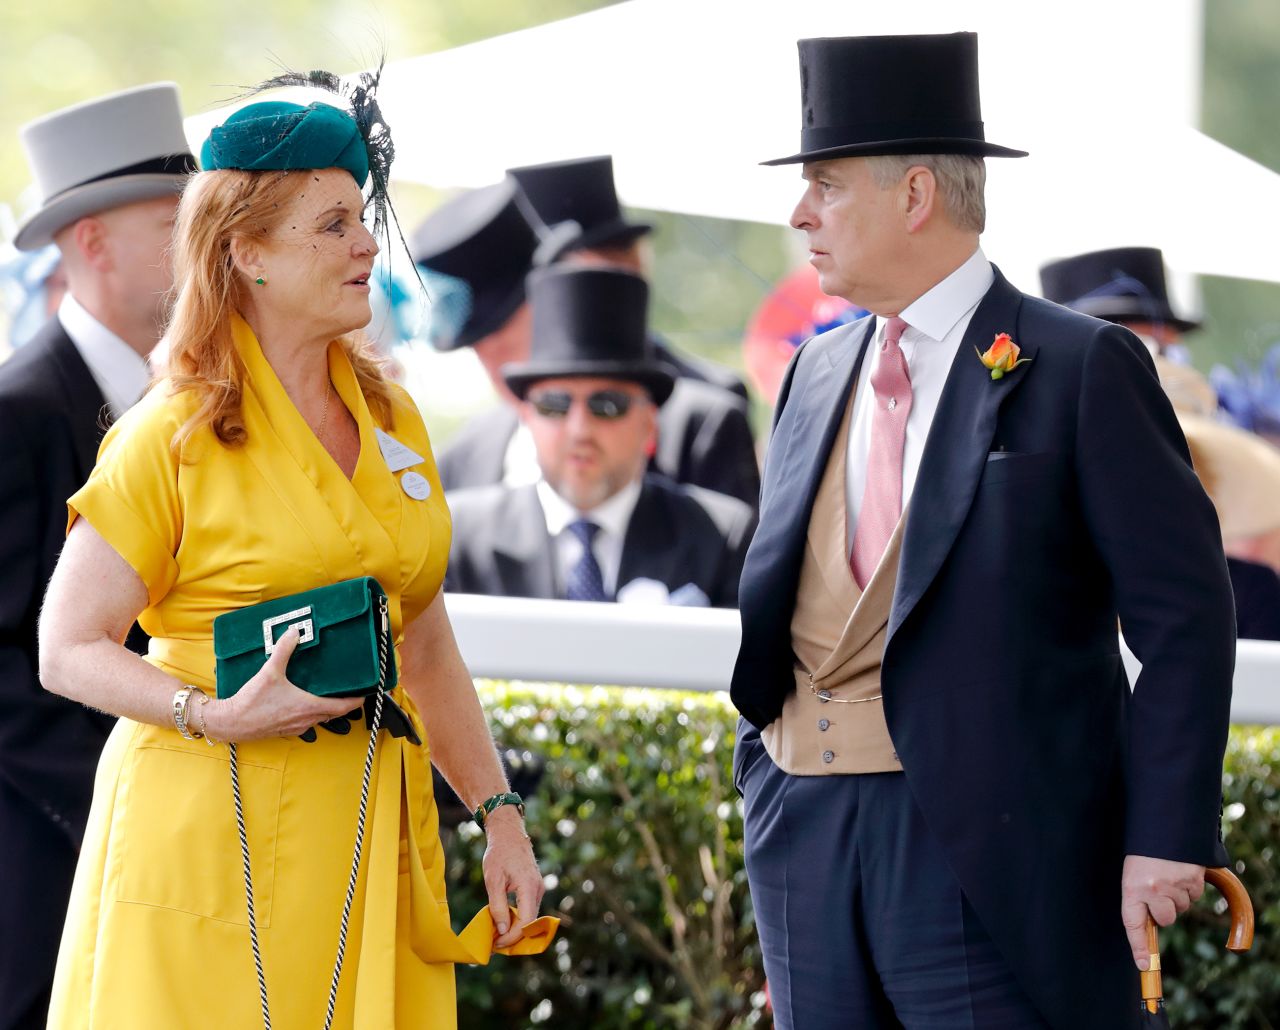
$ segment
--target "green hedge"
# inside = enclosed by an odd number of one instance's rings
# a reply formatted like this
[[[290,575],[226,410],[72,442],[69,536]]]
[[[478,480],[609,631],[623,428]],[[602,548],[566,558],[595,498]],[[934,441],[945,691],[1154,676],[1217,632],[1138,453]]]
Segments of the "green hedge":
[[[1242,956],[1224,951],[1228,928],[1225,905],[1212,887],[1207,890],[1210,900],[1202,900],[1161,936],[1166,997],[1174,1026],[1213,1030],[1273,1030],[1280,1027],[1280,730],[1233,726],[1224,769],[1224,838],[1238,874],[1251,894],[1257,919],[1254,947]]]
[[[469,1030],[513,1030],[546,1026],[599,1030],[741,1030],[772,1025],[764,1009],[762,968],[743,865],[741,806],[729,778],[736,716],[724,695],[483,683],[480,690],[496,736],[507,746],[533,750],[548,758],[548,775],[529,808],[528,825],[550,885],[543,910],[562,916],[563,926],[552,954],[458,970],[459,1024]],[[1165,938],[1166,989],[1174,1025],[1215,1030],[1280,1027],[1280,890],[1275,859],[1280,840],[1280,731],[1233,730],[1227,762],[1227,841],[1258,908],[1258,941],[1244,959],[1225,953],[1226,920],[1205,901]],[[463,826],[450,843],[450,899],[455,912],[471,911],[485,903],[479,868],[484,839],[473,826]]]

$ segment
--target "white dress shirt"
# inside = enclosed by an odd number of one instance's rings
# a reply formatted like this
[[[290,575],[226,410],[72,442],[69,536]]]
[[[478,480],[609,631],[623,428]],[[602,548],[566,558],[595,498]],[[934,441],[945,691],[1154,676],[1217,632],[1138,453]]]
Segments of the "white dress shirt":
[[[536,483],[542,478],[532,434],[524,422],[520,420],[509,441],[504,456],[502,485],[513,488]]]
[[[979,249],[952,273],[898,314],[908,324],[899,342],[908,367],[912,389],[912,407],[908,417],[904,450],[902,499],[904,511],[910,499],[926,441],[948,375],[976,307],[995,280],[991,265]],[[847,543],[851,547],[865,489],[875,395],[869,380],[878,363],[887,318],[877,316],[875,332],[860,369],[847,449]],[[983,340],[983,349],[991,343]]]
[[[545,517],[548,533],[553,542],[558,584],[566,584],[570,571],[582,557],[583,546],[567,527],[577,519],[587,519],[601,527],[591,546],[601,570],[605,594],[613,596],[616,592],[626,532],[641,491],[641,480],[636,480],[589,512],[581,512],[561,498],[545,480],[541,478],[535,487]]]
[[[117,418],[141,398],[151,378],[151,370],[146,360],[116,334],[104,326],[67,292],[60,303],[57,317],[78,351],[103,395],[113,418]]]

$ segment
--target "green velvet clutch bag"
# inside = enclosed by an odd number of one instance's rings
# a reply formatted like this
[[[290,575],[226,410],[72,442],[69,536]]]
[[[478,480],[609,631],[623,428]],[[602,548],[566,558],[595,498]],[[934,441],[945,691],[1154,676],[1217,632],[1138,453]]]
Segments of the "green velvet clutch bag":
[[[300,641],[287,666],[288,679],[298,687],[320,696],[359,697],[394,688],[397,680],[386,594],[374,577],[362,577],[271,600],[216,617],[213,626],[217,698],[231,697],[262,668],[280,638],[293,626],[299,626]]]

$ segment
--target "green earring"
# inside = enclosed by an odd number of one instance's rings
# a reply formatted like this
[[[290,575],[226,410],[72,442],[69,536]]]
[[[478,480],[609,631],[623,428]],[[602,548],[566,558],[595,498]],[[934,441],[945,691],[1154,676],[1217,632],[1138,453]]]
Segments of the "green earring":
[[[266,281],[264,277],[259,276],[256,280],[256,284],[261,286],[266,284]]]

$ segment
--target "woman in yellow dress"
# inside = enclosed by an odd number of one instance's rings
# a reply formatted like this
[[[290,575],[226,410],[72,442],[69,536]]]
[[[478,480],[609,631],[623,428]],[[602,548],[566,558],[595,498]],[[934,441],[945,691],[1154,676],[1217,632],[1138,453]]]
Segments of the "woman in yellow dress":
[[[407,394],[384,379],[369,347],[353,334],[370,320],[368,280],[379,245],[362,221],[371,156],[375,194],[387,181],[360,121],[334,106],[257,103],[214,130],[182,199],[175,231],[176,301],[169,332],[168,375],[108,433],[89,483],[71,499],[68,539],[50,588],[41,625],[41,676],[48,689],[121,716],[103,755],[59,957],[50,1028],[244,1028],[263,1024],[225,742],[236,742],[263,976],[273,1024],[283,1030],[324,1026],[369,735],[344,700],[319,698],[290,684],[285,671],[298,634],[291,629],[258,674],[228,700],[214,700],[213,618],[225,612],[350,578],[372,575],[387,592],[401,680],[390,696],[405,713],[399,736],[379,733],[369,795],[369,812],[333,1026],[447,1028],[456,1026],[453,963],[487,961],[491,951],[541,952],[554,932],[553,920],[529,922],[541,900],[541,878],[447,618],[440,590],[449,548],[450,521],[422,419]],[[460,935],[451,930],[429,762],[433,760],[471,807],[503,796],[486,822],[485,876],[491,902]],[[145,661],[118,644],[136,617],[153,639]]]

